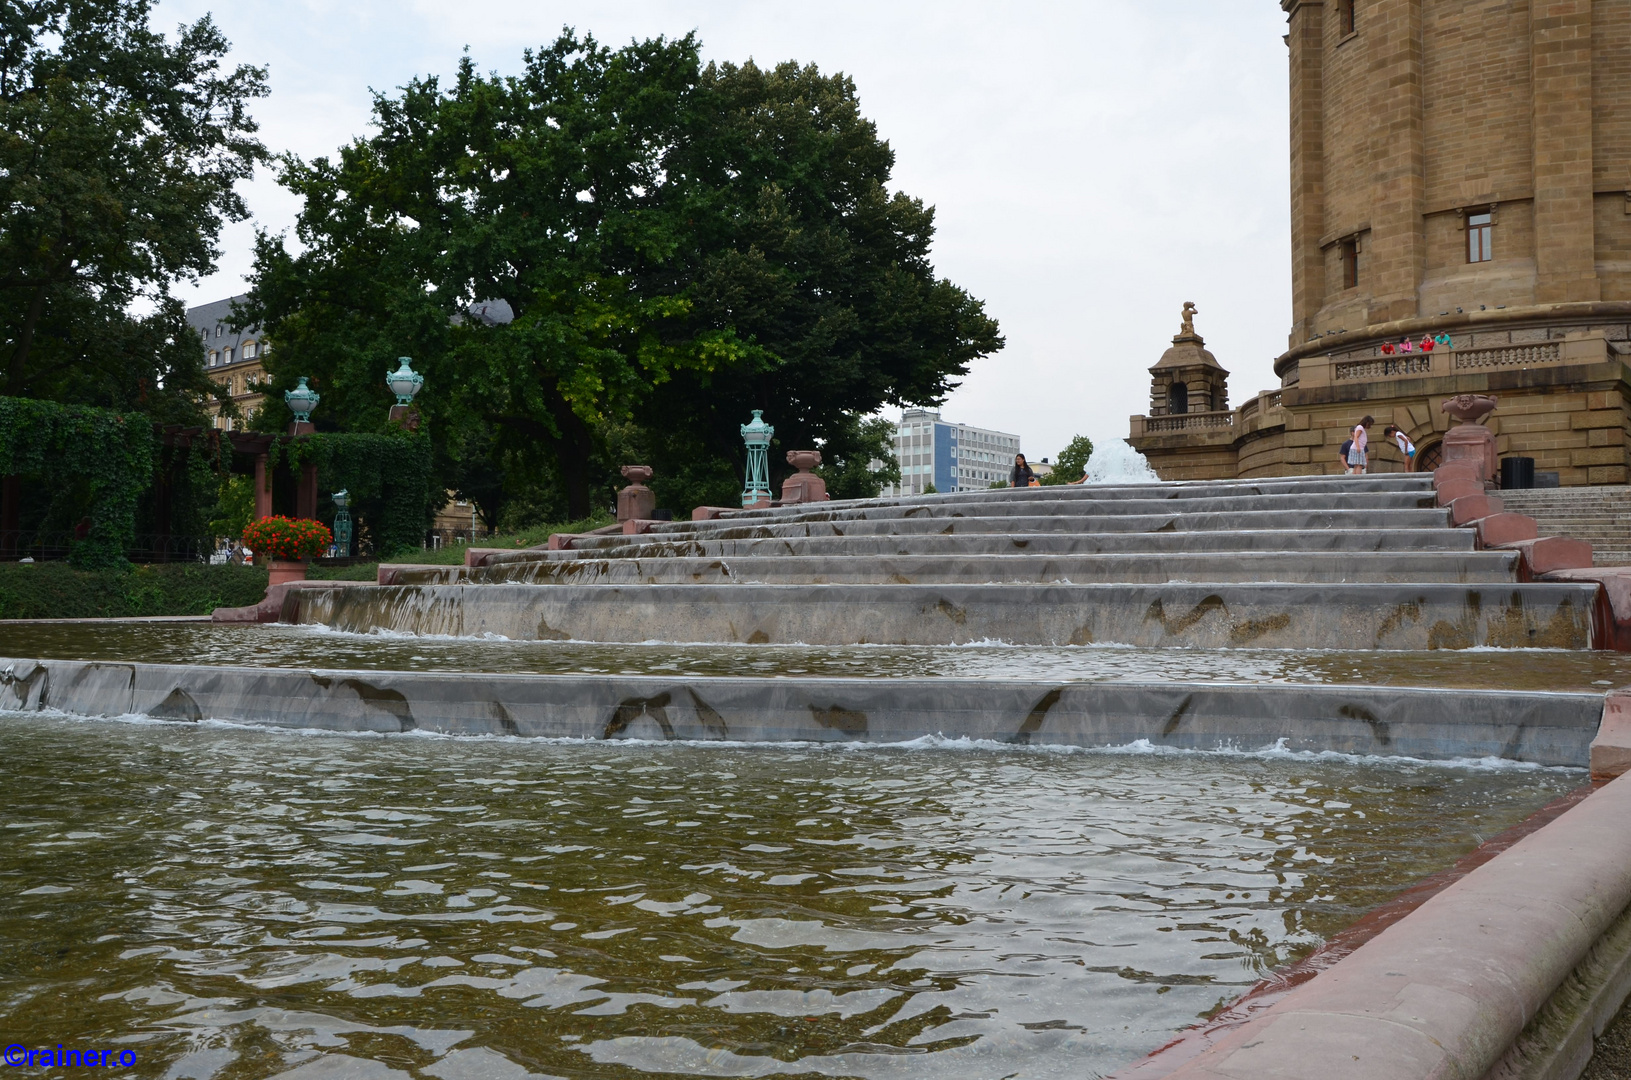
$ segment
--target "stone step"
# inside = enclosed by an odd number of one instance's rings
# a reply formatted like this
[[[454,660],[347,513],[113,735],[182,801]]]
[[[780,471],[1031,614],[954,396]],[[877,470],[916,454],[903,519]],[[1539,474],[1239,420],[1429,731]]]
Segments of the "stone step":
[[[1216,495],[1301,493],[1306,494],[1330,494],[1399,491],[1433,491],[1430,474],[1357,477],[1329,476],[1286,477],[1246,480],[1178,481],[1091,485],[1062,485],[1023,489],[1001,488],[929,495],[903,495],[861,500],[835,501],[819,505],[931,505],[963,501],[1022,501],[1041,498],[1143,498],[1184,499]],[[745,514],[777,514],[797,507],[782,507],[730,512]]]
[[[1603,712],[1602,694],[1279,684],[1239,685],[1146,679],[1102,682],[1045,681],[1032,678],[781,678],[696,675],[541,675],[414,671],[328,670],[0,658],[0,668],[17,676],[0,684],[0,709],[111,717],[197,715],[236,723],[305,730],[596,739],[852,742],[896,743],[938,736],[1024,745],[1119,747],[1144,739],[1156,746],[1199,750],[1268,748],[1433,758],[1502,758],[1549,766],[1585,767]]]
[[[1357,553],[1339,552],[1236,552],[1205,554],[1116,554],[1051,556],[1035,554],[969,555],[874,555],[614,558],[513,562],[469,570],[463,567],[418,567],[397,573],[389,584],[502,583],[587,585],[624,584],[886,584],[1027,583],[1306,582],[1419,582],[1492,583],[1516,581],[1518,556],[1510,551]]]
[[[1200,648],[1424,649],[1486,647],[1591,648],[1596,584],[1176,584],[1151,585],[525,585],[519,584],[406,586],[340,585],[291,591],[284,607],[285,618],[347,632],[389,631],[460,636],[496,635],[521,640],[644,641],[810,644],[954,644],[987,641],[1015,644],[1104,644]]]
[[[1243,511],[1214,513],[1174,511],[1158,514],[1114,516],[917,517],[870,520],[764,522],[724,521],[690,523],[694,528],[654,531],[650,535],[657,538],[740,539],[767,537],[868,535],[1000,533],[1151,533],[1169,531],[1311,530],[1353,528],[1428,529],[1444,528],[1451,522],[1448,509],[1424,509]],[[573,546],[615,543],[615,536],[581,540]]]
[[[656,536],[624,536],[592,538],[577,550],[549,551],[536,548],[490,555],[488,564],[591,558],[620,558],[849,555],[925,555],[952,556],[991,554],[1077,555],[1142,553],[1161,554],[1245,551],[1298,552],[1302,551],[1345,552],[1473,551],[1477,538],[1471,529],[1432,529],[1252,530],[1237,531],[1130,533],[1001,533],[840,536],[678,540]]]
[[[788,512],[755,516],[746,514],[714,519],[717,524],[739,524],[745,521],[803,522],[910,519],[919,518],[1040,516],[1093,517],[1219,512],[1270,511],[1381,510],[1431,508],[1434,504],[1431,492],[1378,492],[1325,496],[1301,494],[1255,494],[1175,500],[1167,498],[1128,498],[1112,500],[1036,498],[1020,501],[969,500],[942,504],[819,506]],[[693,522],[663,523],[653,528],[654,532],[684,532],[710,524]]]

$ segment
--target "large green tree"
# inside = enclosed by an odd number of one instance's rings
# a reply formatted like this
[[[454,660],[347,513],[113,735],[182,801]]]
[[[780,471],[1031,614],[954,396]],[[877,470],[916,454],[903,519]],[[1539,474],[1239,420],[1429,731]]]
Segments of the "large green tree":
[[[467,56],[449,86],[426,78],[374,101],[378,133],[342,148],[337,160],[286,161],[284,181],[304,198],[295,254],[277,237],[260,238],[251,310],[278,346],[270,361],[281,385],[300,373],[320,379],[330,420],[366,428],[384,422],[378,386],[390,356],[410,352],[427,375],[426,409],[451,476],[492,477],[467,457],[482,452],[520,469],[546,467],[557,478],[572,516],[586,515],[624,452],[650,458],[678,503],[729,490],[741,451],[737,429],[750,408],[765,408],[789,446],[838,440],[853,460],[860,417],[888,403],[930,403],[942,397],[971,359],[1001,346],[995,325],[967,293],[934,277],[928,258],[933,211],[887,188],[893,154],[860,112],[850,80],[803,67],[701,66],[695,38],[636,42],[615,51],[567,31],[545,50],[527,53],[519,76],[480,75]]]
[[[220,69],[229,45],[207,16],[168,38],[148,28],[152,0],[0,0],[0,394],[141,409],[163,420],[198,420],[198,400],[213,391],[203,369],[203,349],[169,290],[178,279],[203,275],[214,269],[221,223],[247,216],[235,186],[264,155],[247,103],[266,92],[264,68]]]

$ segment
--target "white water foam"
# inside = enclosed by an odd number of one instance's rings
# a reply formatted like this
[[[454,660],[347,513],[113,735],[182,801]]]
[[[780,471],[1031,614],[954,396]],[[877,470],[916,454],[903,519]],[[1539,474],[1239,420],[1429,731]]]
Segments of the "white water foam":
[[[1477,772],[1537,772],[1580,773],[1586,770],[1572,766],[1550,766],[1490,756],[1426,759],[1401,755],[1375,755],[1290,749],[1284,736],[1263,747],[1247,748],[1221,741],[1212,748],[1184,748],[1161,745],[1142,737],[1126,744],[1099,746],[1041,743],[1035,744],[936,734],[895,741],[843,742],[788,740],[689,740],[605,739],[553,736],[523,736],[499,734],[466,734],[414,729],[404,732],[366,731],[303,727],[296,728],[207,717],[195,724],[136,713],[94,717],[47,708],[28,713],[0,711],[0,716],[38,717],[87,723],[106,722],[144,726],[246,731],[276,735],[378,739],[403,738],[511,743],[517,746],[631,747],[646,751],[677,749],[792,750],[833,753],[899,752],[973,752],[1019,754],[1203,758],[1337,764],[1399,768],[1427,768]]]
[[[1096,444],[1086,467],[1084,483],[1088,485],[1116,485],[1158,483],[1160,479],[1145,457],[1121,438],[1112,438]]]

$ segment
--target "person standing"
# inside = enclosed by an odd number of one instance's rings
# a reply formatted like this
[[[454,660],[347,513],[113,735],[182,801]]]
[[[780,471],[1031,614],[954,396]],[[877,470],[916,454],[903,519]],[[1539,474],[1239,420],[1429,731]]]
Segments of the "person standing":
[[[1384,430],[1384,436],[1391,436],[1405,459],[1406,471],[1414,471],[1414,459],[1416,452],[1416,447],[1404,432],[1396,425],[1390,425]]]
[[[1351,434],[1352,443],[1347,454],[1348,475],[1363,475],[1366,471],[1368,460],[1368,427],[1374,422],[1373,417],[1366,414],[1354,428]]]
[[[1028,464],[1023,454],[1017,454],[1010,478],[1010,486],[1018,488],[1031,487],[1036,477]]]

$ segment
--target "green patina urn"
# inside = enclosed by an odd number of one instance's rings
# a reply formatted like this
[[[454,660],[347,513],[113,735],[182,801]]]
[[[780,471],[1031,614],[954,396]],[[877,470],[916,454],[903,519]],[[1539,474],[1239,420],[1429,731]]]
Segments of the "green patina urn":
[[[389,389],[395,394],[399,405],[409,405],[424,383],[424,375],[411,370],[411,358],[407,357],[398,357],[399,367],[395,372],[387,372],[386,382]]]
[[[308,387],[308,377],[298,377],[298,385],[295,389],[285,392],[284,397],[285,402],[293,414],[295,421],[302,423],[309,422],[310,415],[320,401],[320,394]]]

